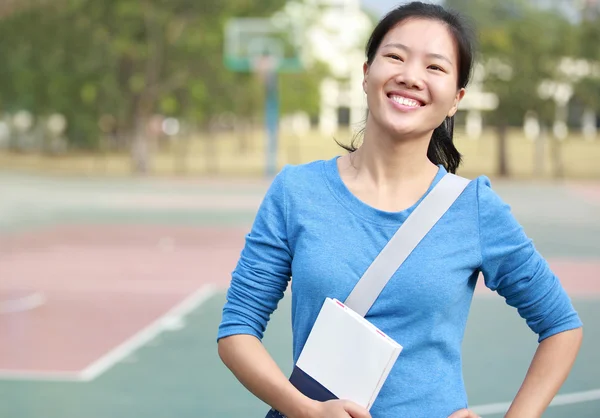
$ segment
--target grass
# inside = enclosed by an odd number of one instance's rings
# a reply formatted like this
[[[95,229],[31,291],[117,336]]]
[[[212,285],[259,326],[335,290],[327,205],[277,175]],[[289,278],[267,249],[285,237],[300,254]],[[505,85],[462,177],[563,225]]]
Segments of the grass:
[[[265,152],[263,131],[255,131],[246,135],[244,141],[232,134],[198,137],[191,139],[180,139],[169,144],[163,144],[152,151],[151,174],[158,176],[216,176],[225,177],[260,176],[264,171]],[[549,179],[556,176],[556,166],[552,151],[561,156],[564,178],[575,179],[600,179],[600,141],[585,141],[576,133],[561,142],[549,140],[541,144],[526,140],[520,130],[511,130],[508,137],[508,162],[510,175],[514,178],[536,178]],[[0,167],[9,170],[83,176],[129,176],[133,174],[130,156],[126,153],[71,153],[59,156],[50,156],[37,153],[14,153],[0,150]],[[344,152],[333,139],[314,131],[307,135],[296,136],[289,132],[282,132],[278,154],[278,165],[303,163],[318,159],[327,159]],[[498,149],[494,131],[485,131],[480,140],[467,139],[462,132],[456,131],[455,142],[465,159],[459,174],[471,177],[482,174],[495,177],[497,172]],[[348,131],[341,131],[334,137],[343,142],[349,142],[352,134]]]

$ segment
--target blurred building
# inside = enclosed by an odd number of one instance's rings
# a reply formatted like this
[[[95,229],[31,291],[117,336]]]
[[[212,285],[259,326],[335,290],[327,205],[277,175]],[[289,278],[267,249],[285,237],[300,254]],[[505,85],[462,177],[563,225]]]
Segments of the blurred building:
[[[332,134],[341,126],[349,126],[355,129],[364,120],[366,113],[366,101],[362,86],[363,73],[362,68],[365,59],[364,48],[373,25],[368,15],[363,11],[359,0],[306,0],[307,6],[320,9],[319,17],[307,31],[307,37],[309,42],[311,53],[315,58],[327,64],[333,76],[322,80],[320,91],[321,100],[320,104],[319,125],[320,131],[325,134]]]
[[[301,16],[303,21],[304,33],[303,53],[305,62],[310,63],[316,61],[324,63],[328,68],[331,75],[321,81],[320,94],[319,129],[326,134],[333,134],[341,126],[350,126],[354,128],[364,120],[366,113],[366,101],[362,86],[363,73],[362,68],[365,60],[364,49],[374,23],[367,13],[362,9],[360,0],[305,0],[301,2],[288,3],[285,13],[295,15],[294,19]]]

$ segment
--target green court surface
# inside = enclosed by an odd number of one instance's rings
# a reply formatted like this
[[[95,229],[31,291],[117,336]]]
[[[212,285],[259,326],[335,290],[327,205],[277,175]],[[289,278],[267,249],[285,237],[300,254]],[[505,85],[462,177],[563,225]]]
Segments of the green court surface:
[[[229,274],[233,268],[256,209],[268,183],[264,181],[227,182],[146,180],[53,179],[0,173],[0,296],[29,292],[44,296],[39,304],[0,312],[0,418],[200,417],[263,417],[268,408],[244,389],[218,359],[215,340]],[[507,200],[542,254],[546,256],[567,288],[584,323],[584,344],[572,373],[544,417],[600,418],[600,183],[568,184],[494,182],[494,188]],[[495,294],[481,292],[474,299],[464,343],[464,375],[471,406],[484,417],[500,417],[522,381],[536,346],[536,339],[519,315]],[[286,295],[268,326],[264,343],[286,374],[291,371],[290,294]]]

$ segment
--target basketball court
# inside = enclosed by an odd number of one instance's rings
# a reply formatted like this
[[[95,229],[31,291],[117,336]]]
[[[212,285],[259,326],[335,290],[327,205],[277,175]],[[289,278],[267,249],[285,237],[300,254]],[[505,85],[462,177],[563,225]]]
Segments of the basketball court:
[[[244,390],[218,358],[215,339],[227,284],[255,212],[268,185],[267,181],[221,182],[196,181],[67,179],[3,174],[0,178],[0,194],[4,197],[0,218],[0,400],[0,416],[26,418],[84,418],[125,416],[164,417],[236,417],[264,416],[267,407]],[[596,184],[561,185],[494,182],[495,188],[513,207],[515,214],[561,278],[585,324],[585,342],[572,374],[545,417],[596,417],[600,415],[600,239],[600,190]],[[496,295],[480,288],[475,298],[464,343],[464,372],[471,405],[484,417],[500,417],[517,390],[536,347],[536,339],[515,311]],[[267,329],[265,343],[286,374],[291,370],[290,298],[287,294]]]

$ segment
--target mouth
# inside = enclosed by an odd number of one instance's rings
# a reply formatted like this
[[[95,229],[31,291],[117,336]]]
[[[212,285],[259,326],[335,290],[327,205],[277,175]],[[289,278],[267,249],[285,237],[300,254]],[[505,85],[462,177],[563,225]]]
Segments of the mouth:
[[[396,93],[388,93],[387,96],[396,106],[404,110],[409,109],[418,109],[427,105],[424,102],[418,99],[409,97],[405,95],[400,94]]]

